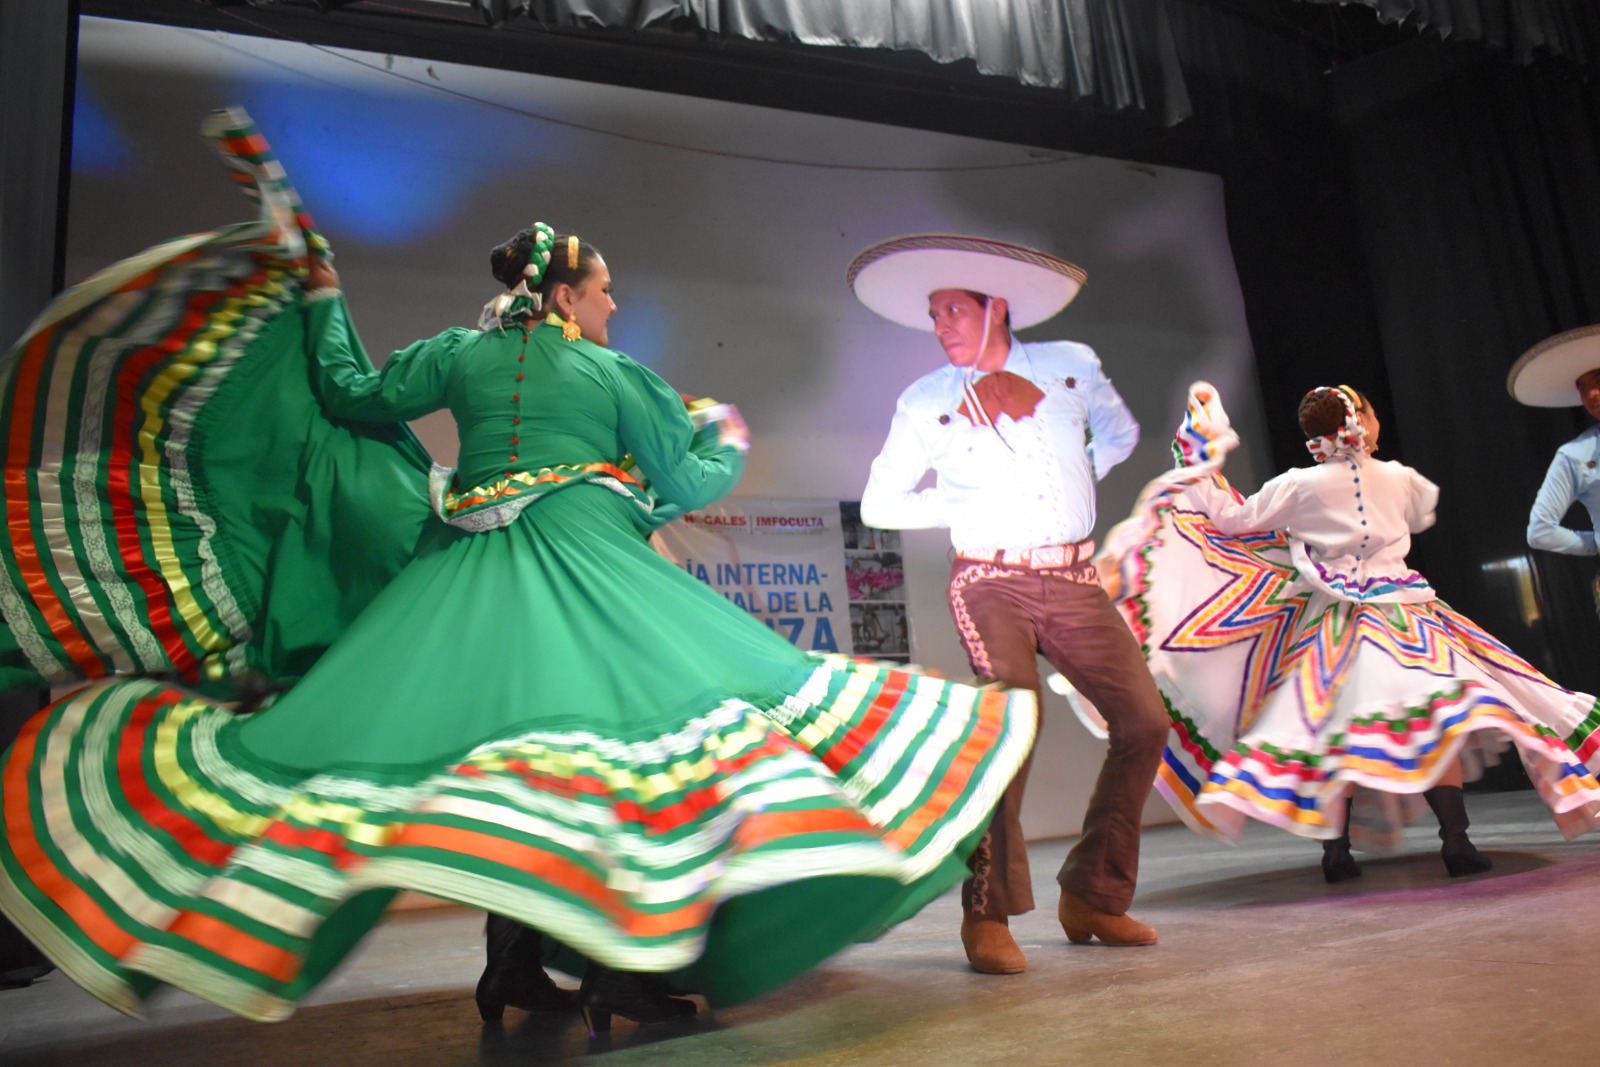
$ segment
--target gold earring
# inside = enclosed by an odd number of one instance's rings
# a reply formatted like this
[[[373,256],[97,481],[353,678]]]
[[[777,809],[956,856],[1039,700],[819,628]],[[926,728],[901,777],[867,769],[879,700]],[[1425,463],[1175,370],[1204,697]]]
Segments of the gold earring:
[[[576,341],[582,338],[582,334],[581,329],[574,316],[569,314],[562,326],[562,335],[565,341],[572,342]]]

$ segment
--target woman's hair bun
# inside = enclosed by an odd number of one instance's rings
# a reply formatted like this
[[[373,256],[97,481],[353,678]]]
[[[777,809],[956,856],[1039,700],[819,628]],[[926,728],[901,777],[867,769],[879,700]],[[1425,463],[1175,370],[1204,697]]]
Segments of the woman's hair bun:
[[[531,290],[537,288],[550,258],[550,250],[554,243],[555,235],[553,229],[544,223],[536,222],[533,226],[522,230],[490,251],[491,274],[508,289],[516,287],[525,278]],[[527,270],[530,264],[534,267],[532,273]]]

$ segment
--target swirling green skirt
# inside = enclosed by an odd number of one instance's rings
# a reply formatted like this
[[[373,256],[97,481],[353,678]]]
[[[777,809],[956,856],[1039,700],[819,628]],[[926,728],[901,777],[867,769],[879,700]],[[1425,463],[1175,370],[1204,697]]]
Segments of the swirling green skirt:
[[[1027,694],[980,690],[896,668],[805,654],[653,552],[634,529],[627,500],[596,486],[577,486],[539,501],[508,528],[470,535],[436,523],[420,551],[293,690],[253,716],[152,681],[101,682],[39,713],[3,764],[5,836],[0,852],[0,906],[68,975],[124,1011],[164,981],[256,1019],[282,1018],[376,921],[393,890],[412,889],[509,915],[614,968],[664,972],[721,1004],[758,994],[909,914],[965,875],[964,860],[1032,742],[1036,715]]]

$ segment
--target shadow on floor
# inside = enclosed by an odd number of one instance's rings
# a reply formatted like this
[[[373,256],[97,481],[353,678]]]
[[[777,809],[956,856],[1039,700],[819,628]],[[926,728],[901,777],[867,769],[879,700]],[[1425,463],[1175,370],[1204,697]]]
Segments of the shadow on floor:
[[[1494,861],[1492,872],[1459,878],[1448,877],[1436,852],[1416,853],[1377,858],[1356,857],[1363,869],[1363,877],[1331,885],[1321,876],[1318,853],[1312,852],[1305,867],[1235,876],[1208,882],[1195,882],[1139,895],[1140,908],[1229,908],[1260,905],[1282,905],[1344,897],[1374,897],[1382,894],[1407,893],[1420,901],[1432,899],[1431,891],[1491,883],[1551,866],[1551,860],[1531,853],[1482,849],[1482,854]]]
[[[327,1064],[371,1064],[386,1067],[555,1067],[609,1054],[640,1053],[658,1045],[665,1056],[671,1042],[698,1035],[704,1040],[722,1030],[770,1021],[833,1003],[839,1050],[879,1032],[865,976],[846,970],[810,973],[785,988],[781,995],[713,1013],[700,1000],[701,1012],[690,1020],[642,1027],[617,1017],[610,1033],[591,1038],[579,1013],[529,1015],[509,1008],[502,1025],[479,1023],[469,989],[303,1006],[284,1024],[262,1024],[234,1018],[118,1034],[80,1043],[65,1039],[47,1050],[0,1057],[6,1067],[127,1067],[131,1064],[225,1064],[229,1067],[323,1067]],[[758,1049],[745,1049],[749,1064],[781,1061],[794,1051],[786,1044],[764,1057]],[[916,981],[889,979],[901,998],[915,996]],[[826,1049],[831,1040],[818,1034],[817,1048]],[[642,1062],[634,1055],[623,1055],[621,1061]]]

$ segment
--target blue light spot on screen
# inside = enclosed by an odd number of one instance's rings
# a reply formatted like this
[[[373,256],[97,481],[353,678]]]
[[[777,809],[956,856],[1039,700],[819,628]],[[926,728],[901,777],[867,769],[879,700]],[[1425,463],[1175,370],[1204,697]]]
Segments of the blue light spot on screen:
[[[72,173],[112,175],[130,170],[133,165],[133,155],[129,145],[114,121],[97,103],[80,80],[76,88],[72,126],[71,168]]]
[[[657,372],[664,372],[663,362],[670,362],[670,357],[663,352],[665,342],[670,332],[670,320],[664,308],[658,301],[645,297],[633,295],[619,286],[616,295],[619,310],[608,323],[609,347],[624,353]]]
[[[404,245],[447,228],[484,182],[503,180],[507,168],[524,168],[558,153],[560,133],[524,117],[463,101],[431,95],[426,89],[377,94],[320,84],[262,80],[240,88],[234,97],[245,104],[276,153],[309,211],[337,246],[340,237],[379,247]]]

